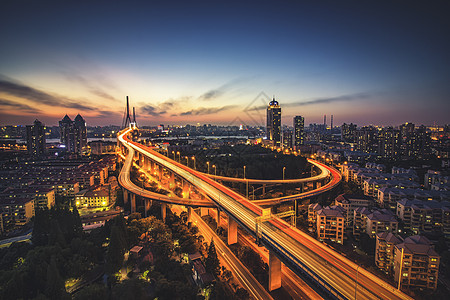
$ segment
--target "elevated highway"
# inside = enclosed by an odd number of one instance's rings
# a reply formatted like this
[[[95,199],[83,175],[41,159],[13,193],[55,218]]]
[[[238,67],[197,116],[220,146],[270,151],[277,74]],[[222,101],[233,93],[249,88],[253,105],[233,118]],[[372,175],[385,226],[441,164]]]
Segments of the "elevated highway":
[[[316,161],[309,159],[306,160],[320,170],[320,174],[311,177],[295,179],[273,180],[268,180],[245,178],[241,178],[227,177],[214,175],[203,173],[202,174],[214,179],[223,181],[228,182],[236,182],[254,184],[294,184],[312,182],[323,180],[330,176],[331,172],[329,167]]]
[[[261,236],[262,243],[270,250],[269,265],[269,289],[276,285],[278,280],[275,276],[281,276],[281,260],[292,270],[301,276],[308,277],[319,285],[328,293],[329,297],[337,299],[411,299],[411,298],[374,275],[360,267],[350,260],[329,248],[308,235],[290,226],[283,220],[274,218],[259,225],[258,232],[256,218],[261,216],[262,208],[239,194],[215,181],[201,173],[175,162],[145,146],[129,140],[127,136],[131,129],[126,129],[119,134],[118,140],[124,147],[131,148],[147,158],[156,162],[180,176],[202,191],[223,211],[229,216],[229,223],[235,222],[254,235]],[[129,181],[122,181],[126,189],[131,188]]]
[[[122,187],[126,187],[127,190],[135,195],[137,195],[150,200],[153,200],[165,203],[175,204],[187,206],[200,207],[217,207],[213,202],[209,200],[189,199],[172,196],[168,196],[152,192],[138,186],[133,183],[130,177],[131,165],[132,167],[135,149],[125,144],[128,150],[128,153],[125,159],[124,164],[119,174],[119,183]]]

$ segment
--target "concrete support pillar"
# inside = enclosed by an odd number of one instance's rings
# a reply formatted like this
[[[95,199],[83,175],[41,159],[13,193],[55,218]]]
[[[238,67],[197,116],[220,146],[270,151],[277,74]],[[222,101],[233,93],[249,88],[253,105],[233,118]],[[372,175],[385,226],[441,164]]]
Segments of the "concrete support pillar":
[[[127,190],[123,188],[123,196],[124,204],[127,204],[128,202],[128,192]]]
[[[161,213],[162,221],[165,222],[166,218],[166,208],[167,204],[165,203],[161,203]]]
[[[169,187],[171,189],[175,187],[175,176],[173,172],[170,172]]]
[[[269,291],[272,291],[277,289],[281,287],[281,262],[274,252],[270,251],[269,252]]]
[[[152,177],[154,175],[155,167],[155,163],[152,161],[150,161],[150,170]]]
[[[189,183],[188,183],[185,181],[183,181],[183,185],[182,189],[183,197],[184,198],[188,199],[189,198],[190,190]]]
[[[200,216],[204,216],[208,214],[208,208],[201,207],[200,210]]]
[[[132,193],[131,194],[131,213],[137,212],[136,211],[136,195]]]
[[[321,181],[317,181],[317,188],[320,188],[322,186],[322,182]]]
[[[150,209],[152,205],[152,200],[148,199],[144,199],[144,211],[145,217],[148,217],[148,212]]]
[[[146,172],[148,169],[148,164],[149,160],[148,157],[144,156],[143,167]]]
[[[193,208],[191,207],[187,207],[187,221],[189,222],[191,219]]]
[[[160,165],[158,165],[158,179],[161,183],[162,180],[163,174],[163,167]]]
[[[220,210],[221,209],[217,208],[216,220],[218,228],[220,225]]]
[[[231,245],[237,243],[237,225],[238,225],[236,221],[230,217],[228,217],[228,235],[227,239],[228,241],[228,245]]]
[[[264,199],[265,191],[265,184],[263,184],[262,187],[262,195],[264,196],[262,196]]]

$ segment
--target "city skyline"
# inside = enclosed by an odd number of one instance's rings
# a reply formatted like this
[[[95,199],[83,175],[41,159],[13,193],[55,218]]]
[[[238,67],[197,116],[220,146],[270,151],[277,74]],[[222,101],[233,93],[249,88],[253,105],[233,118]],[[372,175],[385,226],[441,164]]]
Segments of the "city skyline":
[[[437,2],[433,5],[399,4],[327,3],[303,5],[287,2],[283,6],[264,1],[256,5],[241,3],[224,4],[195,2],[170,4],[108,4],[108,8],[100,2],[64,4],[45,1],[28,4],[25,11],[22,3],[9,2],[2,5],[0,32],[7,42],[0,50],[0,125],[31,124],[36,118],[48,126],[55,125],[66,114],[84,116],[89,126],[122,124],[125,96],[130,96],[130,105],[136,107],[137,118],[140,125],[207,123],[225,125],[265,125],[265,110],[273,94],[283,109],[282,124],[291,126],[294,115],[305,116],[305,124],[322,123],[323,115],[334,115],[334,125],[353,122],[359,125],[399,125],[406,122],[429,125],[448,123],[450,89],[448,85],[450,43],[447,38],[450,22],[446,16],[446,2]]]

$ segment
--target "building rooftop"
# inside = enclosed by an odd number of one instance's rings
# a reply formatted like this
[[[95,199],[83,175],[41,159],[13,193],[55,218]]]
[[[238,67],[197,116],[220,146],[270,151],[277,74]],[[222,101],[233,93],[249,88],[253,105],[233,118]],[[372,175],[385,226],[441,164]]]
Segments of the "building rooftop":
[[[380,232],[382,233],[377,233],[377,238],[381,240],[383,240],[389,243],[396,244],[401,243],[402,241],[402,239],[394,235],[393,233],[389,232]]]

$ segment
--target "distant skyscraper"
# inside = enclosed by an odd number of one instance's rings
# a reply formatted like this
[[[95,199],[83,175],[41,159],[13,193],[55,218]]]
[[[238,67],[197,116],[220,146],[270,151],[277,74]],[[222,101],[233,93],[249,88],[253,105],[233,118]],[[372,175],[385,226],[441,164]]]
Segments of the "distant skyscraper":
[[[294,134],[294,145],[296,148],[302,145],[304,145],[304,117],[300,116],[296,116],[293,118]]]
[[[79,113],[73,122],[67,114],[59,123],[61,138],[60,136],[61,141],[65,146],[67,152],[74,153],[82,155],[86,149],[87,145],[87,130],[85,121]]]
[[[267,108],[267,138],[272,141],[273,145],[276,146],[280,146],[281,144],[281,108],[278,102],[277,102],[274,97],[273,99],[270,103],[269,101],[269,105]]]
[[[45,126],[40,121],[36,119],[33,125],[26,125],[27,143],[27,149],[29,154],[35,156],[45,154],[46,149]]]
[[[333,115],[331,115],[330,126],[331,131],[333,128]]]
[[[79,113],[75,118],[74,123],[74,127],[75,143],[76,147],[75,152],[81,154],[87,147],[87,132],[86,123],[82,116]]]
[[[341,127],[341,135],[342,139],[346,142],[355,142],[356,138],[356,135],[357,125],[352,123],[348,124],[344,123],[343,124]]]

